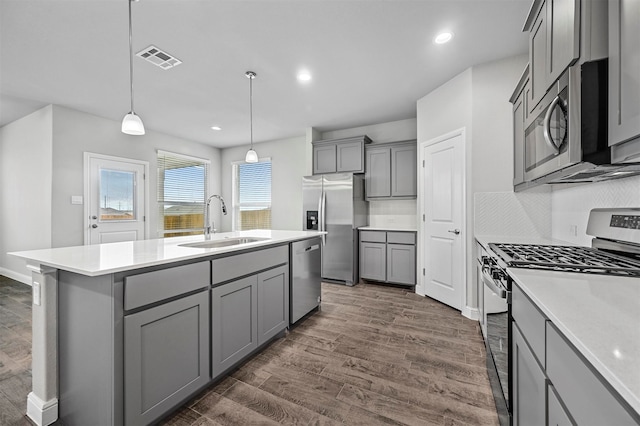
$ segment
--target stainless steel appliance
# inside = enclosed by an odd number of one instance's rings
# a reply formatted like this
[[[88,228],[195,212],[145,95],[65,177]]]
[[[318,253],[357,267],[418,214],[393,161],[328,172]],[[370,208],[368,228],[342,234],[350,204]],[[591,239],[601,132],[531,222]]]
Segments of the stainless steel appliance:
[[[636,277],[640,277],[640,208],[625,208],[621,209],[593,209],[590,213],[587,234],[595,237],[591,247],[497,243],[491,243],[486,255],[482,257],[482,280],[485,287],[493,294],[503,299],[506,311],[487,315],[485,307],[487,366],[501,425],[508,425],[510,421],[511,406],[509,396],[512,390],[510,349],[511,331],[511,297],[512,281],[506,271],[507,268],[529,268],[559,271],[571,273],[585,273]],[[487,292],[484,296],[486,305]]]
[[[367,225],[368,215],[368,204],[364,198],[364,183],[363,176],[347,173],[308,176],[303,178],[303,228],[308,230],[315,229],[328,232],[323,237],[321,275],[322,279],[343,282],[350,286],[358,282],[358,256],[357,227]]]
[[[567,183],[600,181],[640,174],[640,144],[608,147],[608,59],[602,59],[597,61],[585,62],[568,68],[535,109],[525,123],[524,158],[524,174],[527,181],[537,180],[542,183]]]
[[[319,306],[321,299],[321,237],[292,243],[291,248],[290,313],[290,324],[294,324],[311,311]]]

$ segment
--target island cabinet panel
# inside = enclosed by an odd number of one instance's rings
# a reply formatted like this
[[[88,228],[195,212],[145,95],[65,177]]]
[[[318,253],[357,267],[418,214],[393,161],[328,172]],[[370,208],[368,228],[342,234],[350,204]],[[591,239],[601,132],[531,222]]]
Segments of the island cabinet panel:
[[[547,364],[546,369],[548,377],[566,407],[568,412],[578,425],[614,425],[618,426],[631,425],[636,425],[640,422],[637,413],[633,416],[629,413],[632,409],[627,410],[607,388],[602,381],[588,366],[552,324],[547,322]]]
[[[538,425],[544,425],[546,420],[546,380],[544,372],[529,347],[526,341],[518,329],[514,324],[513,331],[512,355],[513,381],[513,394],[511,400],[513,407],[513,426]]]
[[[289,268],[287,264],[258,274],[257,279],[258,301],[258,346],[266,342],[286,328],[289,324]]]
[[[203,291],[192,295],[124,317],[125,353],[124,359],[125,401],[125,425],[148,424],[156,420],[196,391],[209,383],[209,291]]]
[[[550,383],[547,390],[548,400],[548,410],[547,416],[548,420],[547,424],[550,426],[572,426],[575,424],[571,419],[569,415],[565,410],[559,400],[555,390],[553,386]]]
[[[212,345],[212,377],[216,377],[243,359],[258,347],[258,276],[254,275],[212,288],[211,319]]]
[[[131,310],[149,304],[191,292],[199,289],[208,287],[210,283],[210,262],[206,261],[152,271],[135,275],[131,275],[124,278],[124,306],[125,310]]]
[[[285,245],[241,254],[239,254],[212,260],[212,281],[214,285],[277,266],[288,263],[289,257],[289,251],[288,246]]]

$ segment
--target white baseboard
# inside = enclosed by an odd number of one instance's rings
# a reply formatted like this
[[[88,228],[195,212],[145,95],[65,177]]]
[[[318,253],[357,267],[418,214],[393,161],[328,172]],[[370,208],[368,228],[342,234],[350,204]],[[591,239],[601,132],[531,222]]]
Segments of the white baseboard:
[[[23,274],[1,267],[0,268],[0,275],[3,275],[14,280],[18,281],[31,286],[32,284],[32,279],[30,275]]]
[[[465,306],[462,311],[462,315],[472,320],[479,320],[479,312],[477,308],[472,308],[468,306]]]
[[[39,426],[47,426],[55,422],[58,418],[58,400],[55,398],[48,401],[43,401],[32,392],[29,392],[27,400],[27,416]]]

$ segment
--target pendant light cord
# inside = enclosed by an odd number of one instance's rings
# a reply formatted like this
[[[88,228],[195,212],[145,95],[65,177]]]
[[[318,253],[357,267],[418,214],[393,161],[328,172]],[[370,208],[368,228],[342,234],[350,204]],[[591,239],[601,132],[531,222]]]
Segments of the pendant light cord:
[[[129,56],[130,62],[130,85],[131,113],[134,113],[134,99],[133,76],[133,60],[132,37],[132,7],[131,5],[134,0],[129,0],[129,48],[130,58]]]
[[[255,72],[254,74],[248,75],[250,82],[250,134],[251,148],[253,151],[253,136],[252,115],[252,83],[254,76],[255,78]]]

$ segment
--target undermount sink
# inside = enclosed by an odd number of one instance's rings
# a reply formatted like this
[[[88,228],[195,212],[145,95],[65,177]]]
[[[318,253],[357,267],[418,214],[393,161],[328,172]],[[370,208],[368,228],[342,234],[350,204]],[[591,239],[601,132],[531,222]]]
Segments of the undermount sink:
[[[215,240],[199,242],[191,243],[180,244],[179,246],[183,247],[202,248],[217,248],[237,245],[256,242],[269,240],[269,238],[251,237],[239,237],[235,238],[227,238],[220,240]]]

